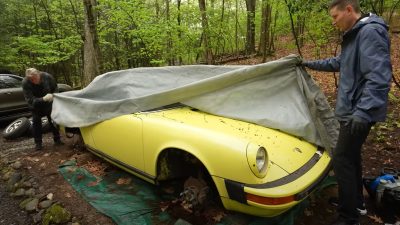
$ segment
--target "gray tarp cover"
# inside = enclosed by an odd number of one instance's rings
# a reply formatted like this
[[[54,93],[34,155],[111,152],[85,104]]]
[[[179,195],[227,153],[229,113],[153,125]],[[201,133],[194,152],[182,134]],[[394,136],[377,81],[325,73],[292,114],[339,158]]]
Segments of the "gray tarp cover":
[[[57,123],[69,127],[79,127],[86,126],[121,115],[147,110],[179,102],[212,114],[245,121],[280,130],[331,150],[337,138],[337,131],[338,125],[324,95],[306,71],[296,65],[301,59],[295,55],[290,55],[281,59],[257,65],[235,66],[222,66],[200,65],[147,68],[138,68],[111,72],[98,76],[83,90],[60,93],[55,95],[53,105],[52,118]]]

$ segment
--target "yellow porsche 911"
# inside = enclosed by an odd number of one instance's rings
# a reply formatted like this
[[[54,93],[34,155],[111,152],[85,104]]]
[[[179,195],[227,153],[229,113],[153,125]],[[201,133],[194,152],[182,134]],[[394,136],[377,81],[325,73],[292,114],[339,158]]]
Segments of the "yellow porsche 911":
[[[329,171],[330,159],[327,150],[285,133],[250,123],[213,115],[182,105],[174,105],[153,110],[125,115],[79,129],[85,144],[91,151],[118,166],[156,185],[163,181],[180,177],[196,176],[200,170],[204,170],[217,189],[221,201],[226,209],[258,216],[269,217],[279,215],[297,204],[308,196]]]

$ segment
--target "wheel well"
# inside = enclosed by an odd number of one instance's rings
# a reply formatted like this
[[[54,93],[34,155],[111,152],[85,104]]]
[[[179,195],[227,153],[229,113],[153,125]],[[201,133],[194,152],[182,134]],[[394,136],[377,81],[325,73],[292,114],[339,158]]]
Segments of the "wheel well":
[[[179,149],[175,149],[171,148],[172,149],[166,149],[159,155],[157,163],[157,180],[161,181],[173,179],[177,179],[191,176],[196,177],[207,175],[210,176],[206,168],[203,164],[198,158],[191,154],[183,150]]]

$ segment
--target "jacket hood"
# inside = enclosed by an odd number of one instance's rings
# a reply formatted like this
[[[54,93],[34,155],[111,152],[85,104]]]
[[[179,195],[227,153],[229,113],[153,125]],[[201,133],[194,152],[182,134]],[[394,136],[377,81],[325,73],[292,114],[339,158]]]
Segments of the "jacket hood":
[[[382,26],[383,26],[387,31],[389,27],[388,26],[382,18],[372,13],[368,13],[367,16],[358,21],[348,33],[359,30],[359,29],[368,24],[378,24]]]

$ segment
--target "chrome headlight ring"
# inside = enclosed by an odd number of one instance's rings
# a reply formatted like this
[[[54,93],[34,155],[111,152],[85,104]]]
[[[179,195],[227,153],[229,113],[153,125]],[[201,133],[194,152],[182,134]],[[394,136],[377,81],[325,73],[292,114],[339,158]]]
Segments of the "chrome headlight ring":
[[[262,178],[266,176],[268,163],[268,154],[265,148],[261,146],[257,145],[253,143],[249,143],[247,147],[247,160],[250,168],[256,177],[257,176],[258,178]]]

